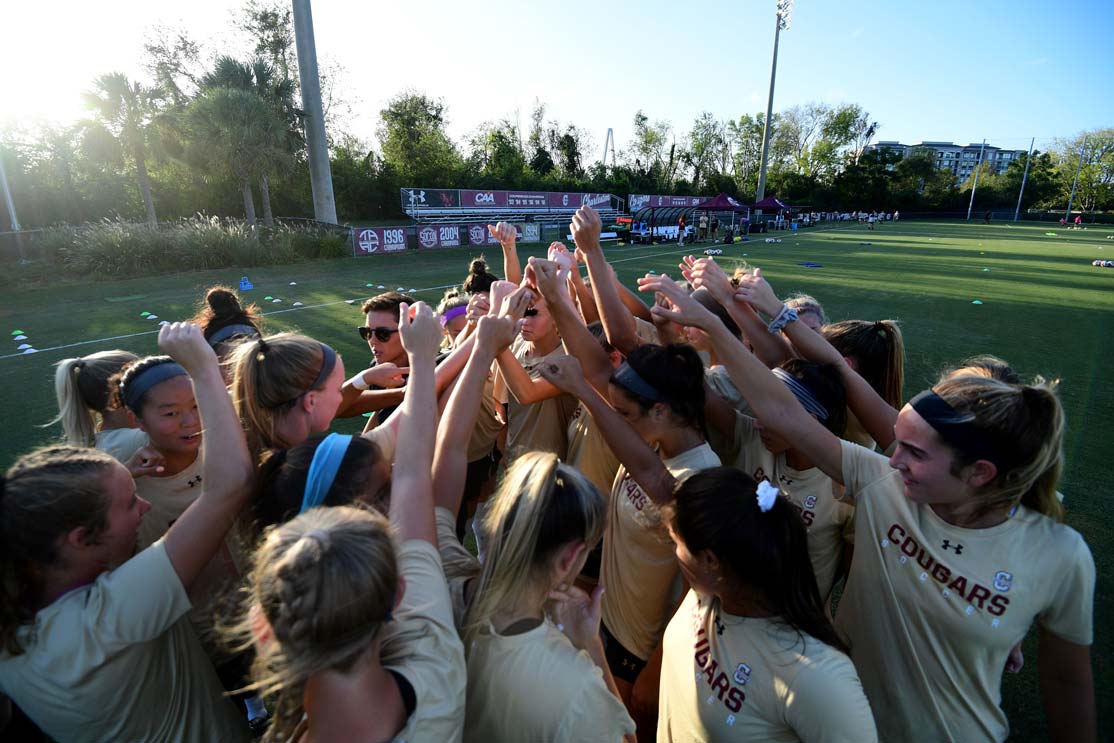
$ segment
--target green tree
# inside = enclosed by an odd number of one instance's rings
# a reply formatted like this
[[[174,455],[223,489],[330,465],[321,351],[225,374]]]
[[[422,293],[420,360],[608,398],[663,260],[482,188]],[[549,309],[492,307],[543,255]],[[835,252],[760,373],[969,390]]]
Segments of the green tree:
[[[685,156],[686,162],[692,170],[692,184],[694,189],[698,191],[703,187],[715,176],[723,172],[727,162],[728,145],[726,127],[722,124],[709,112],[703,112],[695,121],[688,135]]]
[[[190,159],[214,178],[233,177],[240,186],[244,202],[245,217],[249,225],[255,227],[256,217],[251,182],[272,169],[288,155],[285,149],[286,123],[267,102],[253,91],[229,87],[211,87],[205,89],[188,105],[187,118],[190,138],[188,152]]]
[[[116,137],[134,165],[136,178],[146,215],[146,221],[153,227],[158,225],[146,162],[148,130],[156,113],[155,103],[162,93],[156,88],[148,88],[137,82],[131,82],[123,73],[115,72],[99,76],[94,82],[93,90],[85,94],[85,102],[103,126]]]
[[[463,164],[457,148],[446,133],[445,107],[443,102],[412,91],[407,91],[394,96],[380,113],[380,123],[377,132],[384,161],[391,166],[408,185],[427,186],[455,186]]]
[[[304,147],[294,106],[294,87],[292,81],[276,75],[273,67],[265,59],[257,58],[249,64],[242,63],[228,56],[217,57],[214,69],[199,80],[202,90],[214,88],[229,88],[249,92],[260,98],[276,117],[282,120],[284,127],[281,146],[287,157],[275,156],[261,166],[258,178],[264,222],[268,226],[274,225],[270,193],[269,171],[276,170],[287,172],[293,170],[296,154]]]
[[[653,188],[666,189],[671,187],[676,169],[676,146],[672,139],[672,125],[665,121],[650,122],[649,118],[640,109],[634,116],[634,139],[629,152],[624,153],[626,161],[653,184]]]

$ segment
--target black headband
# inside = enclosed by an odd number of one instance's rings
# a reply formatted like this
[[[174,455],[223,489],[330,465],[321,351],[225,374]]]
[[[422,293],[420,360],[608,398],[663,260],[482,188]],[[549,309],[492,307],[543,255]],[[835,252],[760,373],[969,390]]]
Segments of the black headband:
[[[244,324],[230,324],[214,332],[208,339],[208,343],[212,348],[224,341],[236,336],[249,337],[259,337],[259,330],[252,325]]]
[[[1001,470],[1011,459],[1005,447],[998,444],[988,432],[975,429],[973,414],[960,414],[945,400],[932,390],[928,389],[920,393],[910,400],[909,405],[951,446],[963,455],[978,460],[988,460]]]
[[[332,372],[335,367],[337,359],[337,355],[333,349],[324,343],[319,343],[322,353],[323,359],[321,368],[314,381],[303,391],[296,396],[274,407],[278,408],[294,402],[309,392],[315,390],[320,387]],[[264,342],[261,338],[259,342],[261,346]]]

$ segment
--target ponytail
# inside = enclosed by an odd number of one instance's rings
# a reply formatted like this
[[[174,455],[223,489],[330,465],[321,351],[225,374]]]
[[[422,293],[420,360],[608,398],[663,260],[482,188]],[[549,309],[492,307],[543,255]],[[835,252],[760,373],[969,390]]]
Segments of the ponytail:
[[[692,555],[709,549],[724,567],[728,588],[757,590],[779,621],[800,634],[806,634],[845,653],[849,651],[830,623],[820,596],[807,547],[807,532],[799,515],[787,498],[776,497],[770,510],[762,511],[757,502],[757,482],[736,468],[716,467],[698,472],[679,485],[666,512],[673,530]]]
[[[854,359],[857,371],[895,411],[903,406],[904,356],[904,345],[901,330],[895,320],[883,320],[874,322],[861,320],[848,320],[824,326],[821,331],[824,337],[844,356]]]
[[[115,386],[109,381],[127,364],[135,361],[138,356],[122,350],[114,350],[95,353],[88,356],[61,360],[55,366],[55,390],[59,412],[46,426],[62,423],[65,441],[72,446],[94,446],[98,417],[116,406]]]

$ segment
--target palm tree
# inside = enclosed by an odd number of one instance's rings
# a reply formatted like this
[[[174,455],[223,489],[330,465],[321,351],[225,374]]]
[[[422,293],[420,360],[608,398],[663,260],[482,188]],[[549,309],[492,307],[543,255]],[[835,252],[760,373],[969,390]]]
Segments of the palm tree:
[[[190,135],[189,158],[213,177],[234,177],[240,185],[244,199],[245,217],[254,229],[256,220],[251,182],[254,178],[273,169],[287,157],[284,147],[285,123],[267,103],[252,91],[228,87],[210,87],[203,90],[188,106],[185,122]]]
[[[257,58],[249,64],[244,64],[231,57],[223,55],[217,58],[213,71],[205,75],[200,82],[201,89],[226,88],[251,92],[265,102],[275,114],[286,122],[286,128],[282,138],[282,148],[287,154],[287,158],[276,158],[270,163],[270,167],[259,172],[258,178],[264,221],[267,226],[274,225],[270,199],[268,170],[289,170],[294,160],[294,155],[304,144],[299,128],[294,102],[295,87],[292,80],[276,76],[274,68],[265,60]]]
[[[131,82],[123,73],[115,72],[96,77],[93,90],[84,94],[86,105],[93,110],[99,120],[119,141],[123,150],[129,153],[135,164],[137,181],[145,207],[147,224],[157,228],[157,220],[146,163],[147,130],[155,111],[154,103],[159,97],[158,89],[145,87],[137,82]]]

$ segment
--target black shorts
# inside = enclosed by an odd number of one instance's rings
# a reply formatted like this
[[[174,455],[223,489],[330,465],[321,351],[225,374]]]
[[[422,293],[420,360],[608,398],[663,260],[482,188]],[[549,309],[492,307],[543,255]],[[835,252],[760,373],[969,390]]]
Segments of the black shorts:
[[[608,630],[601,622],[600,633],[604,643],[605,657],[613,676],[633,685],[647,664],[646,660],[639,658],[624,647]]]

